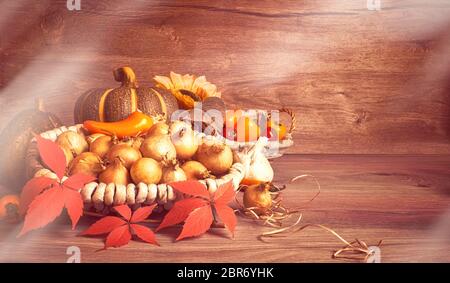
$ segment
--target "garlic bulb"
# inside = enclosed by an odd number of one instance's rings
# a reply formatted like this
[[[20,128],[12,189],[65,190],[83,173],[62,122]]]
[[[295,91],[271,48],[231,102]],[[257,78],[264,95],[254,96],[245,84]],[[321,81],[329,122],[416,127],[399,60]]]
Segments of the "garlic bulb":
[[[260,137],[253,147],[249,149],[245,149],[240,152],[236,152],[235,159],[244,165],[245,171],[245,176],[241,183],[247,185],[257,184],[265,182],[270,182],[273,180],[274,174],[273,170],[269,162],[263,153],[264,147],[268,142],[267,137]]]

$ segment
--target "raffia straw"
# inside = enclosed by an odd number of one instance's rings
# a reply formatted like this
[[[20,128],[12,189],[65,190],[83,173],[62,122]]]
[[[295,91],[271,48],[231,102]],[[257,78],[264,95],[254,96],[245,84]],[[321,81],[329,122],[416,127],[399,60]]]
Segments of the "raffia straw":
[[[271,186],[277,190],[272,194],[274,197],[275,203],[272,208],[267,214],[260,215],[254,211],[261,208],[255,207],[245,208],[236,197],[235,200],[239,207],[238,211],[240,214],[257,221],[263,221],[262,225],[274,227],[276,229],[266,232],[265,232],[258,236],[258,239],[264,242],[264,238],[288,237],[294,233],[302,231],[309,227],[318,227],[330,233],[346,245],[333,253],[333,258],[347,259],[352,260],[363,260],[365,263],[371,255],[375,252],[371,251],[365,242],[357,239],[353,242],[349,242],[332,229],[320,224],[308,224],[298,227],[302,219],[303,214],[300,211],[300,209],[290,210],[281,205],[280,193],[286,186],[279,188],[271,184]],[[308,174],[304,174],[295,177],[290,180],[290,184],[300,179],[310,177],[315,181],[318,191],[304,206],[312,202],[321,192],[321,187],[316,177]],[[282,221],[295,214],[299,214],[299,216],[295,222],[291,225],[286,227],[278,228],[283,225]],[[383,242],[380,241],[377,246],[379,247]],[[360,257],[364,254],[364,258]]]

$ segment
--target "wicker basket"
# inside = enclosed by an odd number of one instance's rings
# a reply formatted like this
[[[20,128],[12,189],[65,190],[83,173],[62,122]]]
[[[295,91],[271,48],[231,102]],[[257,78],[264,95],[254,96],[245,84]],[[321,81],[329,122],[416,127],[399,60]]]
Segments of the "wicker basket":
[[[157,203],[156,211],[169,210],[175,201],[183,198],[184,196],[179,194],[170,186],[166,184],[147,184],[141,183],[137,184],[131,183],[127,185],[121,185],[92,182],[87,184],[80,190],[85,206],[85,210],[92,210],[104,214],[108,214],[112,206],[126,204],[135,209],[143,205],[151,205]],[[228,182],[232,181],[234,188],[237,189],[245,174],[244,167],[241,163],[236,162],[231,167],[229,173],[218,179],[214,179],[210,178],[200,181],[212,195],[219,186]],[[40,159],[39,153],[35,139],[33,139],[30,144],[27,155],[28,173],[29,177],[45,176],[51,178],[57,179],[56,174],[44,167]],[[69,127],[65,126],[39,134],[44,138],[55,141],[60,134],[67,131],[74,131],[86,136],[81,124],[73,126]],[[63,180],[67,178],[66,175]]]

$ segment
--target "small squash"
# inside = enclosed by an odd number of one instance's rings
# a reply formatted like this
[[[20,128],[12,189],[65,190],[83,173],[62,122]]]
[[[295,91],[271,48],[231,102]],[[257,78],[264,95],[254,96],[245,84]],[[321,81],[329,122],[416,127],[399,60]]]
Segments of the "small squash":
[[[121,86],[113,89],[93,89],[89,90],[80,96],[76,102],[74,113],[75,123],[82,123],[87,120],[92,120],[104,122],[113,122],[125,119],[132,113],[138,110],[150,116],[154,116],[162,113],[165,119],[169,119],[172,112],[178,109],[176,98],[170,92],[146,87],[138,87],[134,71],[129,67],[123,67],[115,70],[113,74],[116,81],[121,82]]]
[[[0,183],[16,191],[20,190],[27,180],[27,168],[26,164],[27,150],[34,133],[37,134],[63,125],[57,116],[51,113],[44,112],[42,100],[38,99],[36,109],[24,110],[16,115],[0,134],[0,141],[2,145],[0,149],[0,155],[4,162],[0,162]]]

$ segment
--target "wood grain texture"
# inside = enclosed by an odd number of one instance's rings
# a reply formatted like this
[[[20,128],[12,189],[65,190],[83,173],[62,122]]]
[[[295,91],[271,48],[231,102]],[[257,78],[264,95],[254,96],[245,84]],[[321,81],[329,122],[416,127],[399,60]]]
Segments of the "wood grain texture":
[[[317,177],[322,187],[321,194],[310,204],[303,206],[317,192],[313,180],[304,179],[288,186],[283,196],[285,205],[292,208],[302,207],[304,223],[319,223],[334,229],[347,240],[360,239],[373,246],[383,239],[384,243],[381,248],[381,261],[386,262],[450,262],[450,174],[450,156],[435,156],[321,155],[290,155],[278,159],[273,163],[278,183],[286,183],[294,176],[301,174],[311,174]],[[312,228],[286,238],[265,243],[257,240],[257,236],[268,229],[239,217],[234,240],[229,239],[226,230],[216,229],[199,238],[173,243],[180,228],[169,229],[157,234],[161,248],[133,241],[126,247],[99,252],[94,252],[104,246],[100,238],[77,237],[78,233],[92,223],[94,219],[84,219],[75,232],[70,230],[70,225],[63,219],[43,230],[33,232],[19,240],[15,238],[20,227],[4,224],[0,225],[0,262],[65,262],[68,257],[65,253],[68,246],[80,246],[82,262],[312,262],[337,262],[330,258],[333,251],[342,247],[342,243],[326,231]]]
[[[119,66],[128,65],[134,67],[142,85],[151,85],[153,74],[167,74],[172,70],[183,73],[205,74],[209,80],[217,84],[230,108],[250,108],[275,109],[284,106],[294,108],[299,118],[293,153],[450,153],[450,82],[450,37],[449,20],[450,4],[444,0],[425,1],[411,0],[382,0],[382,11],[368,11],[365,1],[156,1],[82,0],[81,11],[67,11],[65,0],[22,1],[3,1],[1,5],[0,40],[0,129],[19,110],[32,105],[34,96],[46,97],[46,105],[67,123],[72,124],[72,111],[76,98],[88,88],[114,86],[111,70]]]

